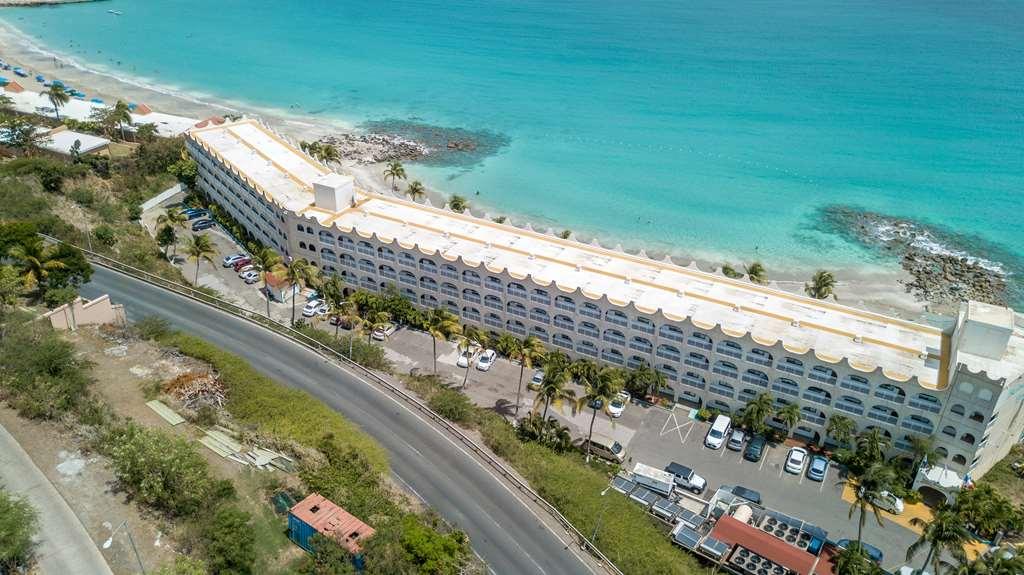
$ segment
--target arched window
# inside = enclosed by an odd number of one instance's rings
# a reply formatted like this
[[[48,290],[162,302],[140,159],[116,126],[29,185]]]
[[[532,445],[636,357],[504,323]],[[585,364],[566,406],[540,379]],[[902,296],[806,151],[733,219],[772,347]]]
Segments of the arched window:
[[[875,397],[898,404],[904,403],[905,399],[905,394],[904,390],[894,385],[887,383],[881,383],[876,389],[874,393]]]
[[[654,323],[646,317],[638,316],[633,320],[632,328],[643,333],[654,334],[655,330]]]
[[[707,370],[709,366],[709,362],[708,358],[701,354],[696,352],[689,352],[687,356],[684,360],[684,364],[695,368]]]
[[[620,331],[612,328],[605,330],[603,336],[603,340],[612,343],[620,345],[625,345],[625,335]]]
[[[556,309],[568,311],[575,311],[576,306],[574,300],[570,297],[562,295],[557,295],[554,302]]]
[[[908,403],[909,406],[934,413],[939,413],[941,410],[941,403],[939,399],[933,395],[925,393],[917,393]]]
[[[519,335],[525,335],[526,331],[526,327],[520,320],[511,319],[506,322],[506,330],[512,333]]]
[[[616,310],[608,310],[605,315],[605,319],[610,323],[623,326],[628,326],[627,316],[620,311]]]
[[[507,289],[507,293],[512,296],[526,298],[527,294],[526,288],[521,284],[516,282],[509,282]]]
[[[428,258],[421,258],[419,261],[419,268],[424,271],[433,272],[437,271],[437,264]]]
[[[966,465],[967,462],[965,457],[961,454],[957,454],[953,456],[952,460],[954,464],[959,465]]]
[[[897,411],[886,405],[874,405],[867,413],[867,417],[885,423],[892,425],[896,424],[898,420],[898,415]]]
[[[543,323],[550,323],[550,318],[548,312],[542,308],[536,307],[530,311],[530,318],[531,320]]]
[[[406,284],[415,285],[417,284],[417,279],[415,275],[411,272],[406,270],[402,270],[399,274],[399,281]]]
[[[987,388],[983,388],[978,391],[977,398],[981,401],[988,402],[992,400],[993,394],[991,390]]]
[[[484,305],[489,308],[502,310],[504,309],[504,305],[500,297],[493,294],[488,294],[484,296]]]
[[[713,340],[706,334],[699,332],[694,332],[687,338],[687,344],[694,347],[707,350],[711,350],[713,346]]]
[[[657,349],[656,355],[661,358],[673,361],[679,361],[681,357],[681,353],[679,349],[674,346],[666,344],[660,344]]]
[[[965,382],[960,382],[957,386],[957,392],[961,394],[969,396],[973,394],[974,389],[974,385],[972,383],[964,381]]]
[[[754,369],[747,369],[742,377],[742,381],[746,383],[756,385],[763,388],[767,388],[769,383],[769,377],[762,371]]]
[[[474,285],[481,285],[480,275],[474,271],[470,270],[466,270],[462,272],[462,278],[463,282]]]
[[[773,357],[771,353],[762,349],[756,348],[751,348],[746,355],[746,360],[749,362],[765,366],[771,366],[773,362]]]
[[[306,246],[305,242],[299,242],[299,245],[300,249],[307,249]]]
[[[802,361],[798,359],[786,356],[779,361],[776,366],[778,370],[800,376],[803,376],[804,372],[804,366]]]
[[[562,329],[566,329],[572,331],[575,329],[575,323],[573,319],[566,315],[560,314],[555,315],[553,322],[555,326]]]
[[[558,347],[571,350],[573,347],[573,342],[571,338],[567,335],[557,332],[552,335],[552,344]]]
[[[645,353],[651,353],[653,350],[653,344],[646,338],[638,336],[634,336],[631,340],[629,346],[631,349]]]
[[[784,377],[778,377],[773,383],[771,389],[776,392],[795,397],[799,395],[799,385],[791,379]]]
[[[506,305],[506,311],[511,314],[522,317],[527,317],[527,313],[526,308],[522,303],[515,301],[509,301]]]
[[[935,449],[936,459],[938,460],[945,459],[948,455],[948,450],[945,448],[940,446]]]
[[[814,386],[810,386],[803,392],[802,396],[805,400],[824,405],[830,405],[832,398],[831,393],[821,388]]]
[[[911,431],[915,431],[930,436],[934,429],[931,420],[925,417],[916,414],[912,414],[903,418],[901,425],[902,427]]]
[[[950,413],[960,416],[965,416],[965,407],[961,404],[954,404],[950,409]]]
[[[837,382],[837,376],[836,371],[826,366],[816,365],[811,368],[811,370],[808,375],[809,379],[822,383],[833,385]]]
[[[531,330],[531,335],[539,339],[544,342],[548,342],[550,337],[547,331],[544,327],[538,326],[534,326]]]
[[[550,304],[550,297],[547,291],[543,289],[538,288],[534,288],[531,293],[530,296],[531,301],[538,303],[546,304]]]
[[[421,288],[426,289],[432,291],[438,291],[438,285],[436,281],[432,278],[427,276],[423,276],[419,279]]]
[[[473,321],[480,321],[480,310],[474,307],[467,306],[462,308],[462,315],[466,320]]]
[[[738,369],[735,364],[727,361],[720,360],[715,362],[714,366],[712,370],[715,374],[735,379],[738,378]]]
[[[870,390],[870,387],[867,379],[861,376],[853,374],[848,374],[841,380],[840,385],[841,388],[860,393],[868,394]]]
[[[742,358],[742,347],[736,342],[729,340],[723,340],[718,345],[716,349],[717,353],[730,357],[737,358],[737,359]]]
[[[942,434],[952,437],[956,437],[956,431],[954,427],[952,426],[946,426],[941,430]]]
[[[389,248],[385,247],[379,247],[377,251],[378,251],[378,258],[383,259],[389,261],[396,261],[395,252]]]
[[[622,352],[615,348],[604,348],[601,353],[601,358],[606,361],[621,365],[625,362]]]
[[[600,337],[600,331],[597,325],[588,321],[584,320],[579,323],[578,329],[578,333],[590,337],[596,338]]]
[[[467,288],[462,290],[462,299],[472,302],[477,303],[481,303],[481,297],[478,291],[471,289]]]
[[[588,340],[579,340],[576,344],[576,351],[585,355],[593,357],[598,357],[598,350],[595,344]]]
[[[452,279],[458,279],[459,276],[458,271],[455,267],[449,264],[445,264],[441,266],[440,274],[444,277]]]
[[[436,307],[438,301],[436,297],[432,295],[428,294],[423,294],[420,298],[421,305],[428,307]]]
[[[976,443],[976,439],[974,435],[970,433],[964,433],[960,438],[961,441],[969,445],[973,445]]]
[[[979,411],[973,411],[970,417],[971,420],[980,423],[985,423],[985,416]]]
[[[684,342],[684,334],[682,330],[675,326],[670,324],[661,325],[658,331],[659,333],[659,337],[673,341],[680,342]]]

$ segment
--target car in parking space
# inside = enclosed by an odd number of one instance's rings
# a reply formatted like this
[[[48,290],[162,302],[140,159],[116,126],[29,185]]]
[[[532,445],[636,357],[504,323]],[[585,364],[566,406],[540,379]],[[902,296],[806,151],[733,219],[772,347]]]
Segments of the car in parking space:
[[[739,485],[733,486],[722,485],[721,489],[732,493],[737,496],[752,502],[758,505],[762,503],[761,494],[756,491]]]
[[[828,458],[820,455],[815,455],[811,457],[806,474],[809,479],[819,482],[824,481],[830,464]]]
[[[235,270],[240,278],[242,275],[251,271],[255,271],[255,267],[250,264],[246,264],[241,266]]]
[[[728,416],[722,415],[717,415],[707,433],[703,444],[710,449],[717,449],[721,447],[725,441],[728,433],[731,428],[731,420]]]
[[[479,355],[476,364],[476,369],[482,371],[488,371],[493,365],[496,358],[496,352],[491,349],[487,349]]]
[[[397,331],[397,325],[390,322],[377,327],[373,330],[371,335],[374,340],[383,341],[392,335]]]
[[[321,300],[317,299],[313,300],[307,301],[302,310],[302,315],[305,317],[312,317],[316,315],[317,309],[325,303]]]
[[[793,447],[788,452],[784,468],[786,472],[796,474],[798,475],[802,473],[807,463],[808,453],[806,449],[798,447]]]
[[[244,272],[238,276],[248,284],[252,284],[258,282],[260,279],[260,273],[253,270],[248,271]]]
[[[884,559],[884,555],[882,551],[876,547],[867,543],[861,542],[860,545],[861,549],[866,553],[869,559],[880,565]],[[851,540],[847,539],[839,539],[835,544],[838,548],[846,549],[850,546]],[[857,544],[854,540],[852,543]]]
[[[527,385],[528,389],[536,391],[540,389],[543,382],[544,374],[543,370],[536,370],[531,379]]]
[[[236,263],[242,260],[247,258],[245,254],[235,253],[224,257],[222,261],[222,266],[225,268],[233,267]]]
[[[203,209],[197,209],[183,212],[187,219],[187,220],[191,220],[209,216],[210,215],[208,211]]]
[[[338,326],[342,328],[347,330],[352,329],[352,320],[344,316],[336,315],[332,315],[329,319],[329,324],[332,326]]]
[[[749,440],[743,454],[743,458],[749,461],[756,463],[760,461],[764,455],[767,445],[767,441],[765,437],[760,435],[753,435]]]
[[[208,219],[204,219],[196,222],[192,224],[191,228],[193,232],[201,231],[215,227],[216,223],[213,221]]]
[[[746,436],[745,432],[739,429],[734,429],[730,435],[726,445],[727,449],[734,451],[742,451]]]
[[[459,357],[457,361],[457,366],[463,368],[468,368],[472,359],[475,354],[475,349],[472,347],[461,351]]]
[[[620,417],[624,411],[626,406],[631,399],[630,393],[623,391],[619,391],[609,404],[608,411],[609,415],[614,418]]]
[[[897,515],[903,513],[904,509],[904,503],[902,499],[895,495],[887,491],[881,491],[878,495],[873,498],[873,503],[881,509]],[[863,493],[863,488],[861,488],[861,493]]]
[[[707,481],[701,476],[695,473],[691,468],[675,462],[672,462],[663,469],[674,476],[676,485],[680,488],[688,490],[698,495],[702,493],[707,487]]]
[[[243,268],[252,264],[252,262],[250,258],[247,257],[237,261],[233,264],[233,268],[235,272],[240,272]]]
[[[586,454],[589,443],[591,453],[607,460],[620,464],[626,459],[626,450],[618,441],[599,433],[594,433],[589,440],[585,437],[575,441],[574,444]]]

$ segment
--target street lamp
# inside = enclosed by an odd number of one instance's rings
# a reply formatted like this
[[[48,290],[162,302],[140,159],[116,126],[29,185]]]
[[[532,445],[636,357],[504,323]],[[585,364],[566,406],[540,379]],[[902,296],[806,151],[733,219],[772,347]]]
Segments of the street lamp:
[[[607,510],[607,506],[604,506],[602,509],[595,526],[591,539],[591,544],[596,543],[597,534],[600,527],[602,523],[604,515]],[[602,497],[611,489],[611,485],[610,485],[600,492],[600,496]]]
[[[127,524],[127,520],[125,520],[116,528],[114,530],[108,538],[102,545],[102,549],[109,549],[117,532],[124,528],[128,536],[130,544],[137,560],[141,573],[145,574],[146,572],[131,534]]]

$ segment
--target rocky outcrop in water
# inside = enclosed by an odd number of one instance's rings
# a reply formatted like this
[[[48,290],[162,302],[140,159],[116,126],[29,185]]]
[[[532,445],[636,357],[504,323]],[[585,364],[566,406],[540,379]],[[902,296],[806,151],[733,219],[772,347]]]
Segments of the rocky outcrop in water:
[[[347,160],[362,164],[367,164],[392,161],[410,161],[419,160],[431,153],[430,149],[425,145],[412,140],[392,135],[373,133],[347,133],[339,135],[321,138],[319,142],[336,148],[342,160]]]
[[[838,234],[853,242],[869,248],[882,255],[897,257],[912,279],[905,283],[907,291],[922,300],[938,304],[952,304],[968,300],[974,300],[1000,305],[1006,305],[1013,302],[1017,287],[1011,281],[1016,258],[1009,252],[978,238],[963,236],[935,226],[926,225],[910,220],[845,206],[831,206],[822,210],[822,220],[830,232]]]

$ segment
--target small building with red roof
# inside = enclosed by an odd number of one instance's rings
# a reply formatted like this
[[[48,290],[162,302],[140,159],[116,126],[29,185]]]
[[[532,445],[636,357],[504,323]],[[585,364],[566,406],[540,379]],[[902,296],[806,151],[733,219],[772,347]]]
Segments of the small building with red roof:
[[[374,529],[318,493],[312,493],[290,509],[288,520],[289,538],[305,550],[312,551],[310,540],[313,535],[318,533],[336,541],[354,555],[360,552],[362,542],[371,537],[375,533]]]

